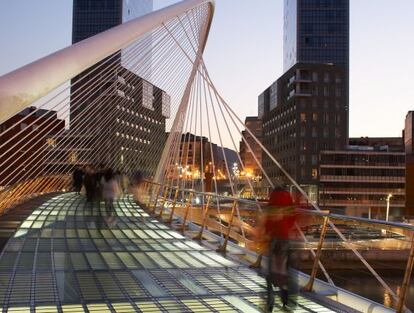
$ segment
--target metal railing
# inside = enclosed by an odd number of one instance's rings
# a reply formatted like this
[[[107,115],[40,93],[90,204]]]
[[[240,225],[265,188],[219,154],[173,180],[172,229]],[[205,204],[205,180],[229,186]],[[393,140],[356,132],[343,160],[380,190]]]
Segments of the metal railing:
[[[257,258],[252,262],[251,267],[260,267],[263,259],[267,252],[255,239],[256,228],[258,219],[262,213],[262,207],[265,203],[216,194],[208,193],[150,182],[145,182],[140,193],[145,196],[141,201],[151,213],[163,219],[168,223],[172,223],[174,219],[180,219],[179,230],[184,233],[189,222],[199,225],[198,233],[192,239],[200,240],[208,237],[209,231],[221,236],[221,240],[217,251],[225,253],[229,242],[235,243],[245,250],[255,254]],[[326,239],[328,230],[333,229],[338,225],[343,228],[354,229],[358,228],[377,233],[385,234],[384,240],[392,234],[408,238],[408,257],[405,267],[403,280],[398,292],[394,293],[391,289],[387,290],[394,298],[394,307],[398,313],[404,312],[411,275],[414,263],[414,226],[407,224],[368,219],[334,214],[302,208],[297,208],[298,212],[306,217],[307,226],[316,225],[317,241],[309,242],[309,233],[302,233],[302,237],[309,252],[314,256],[311,268],[309,281],[305,285],[306,291],[311,291],[320,268],[329,282],[333,284],[326,270],[321,262],[323,251],[333,243]],[[341,243],[343,248],[355,252],[357,243],[346,241]],[[385,288],[388,286],[384,282],[371,267],[371,271]],[[367,261],[357,251],[357,256],[363,264],[369,266]]]
[[[208,193],[145,181],[139,191],[140,196],[139,201],[151,213],[171,224],[178,218],[181,222],[177,225],[182,233],[186,232],[189,223],[198,225],[198,233],[192,238],[198,241],[208,237],[211,233],[221,236],[217,252],[227,253],[229,243],[235,244],[254,257],[251,261],[251,267],[260,267],[267,252],[265,246],[255,238],[257,222],[262,214],[265,203],[212,193]],[[414,264],[414,226],[409,224],[390,222],[333,214],[323,211],[297,208],[297,212],[306,217],[305,221],[308,230],[301,231],[302,227],[297,227],[305,243],[299,247],[313,256],[311,263],[309,279],[303,288],[312,292],[320,268],[328,282],[333,285],[332,281],[322,262],[324,250],[337,249],[339,245],[344,249],[352,250],[352,246],[358,245],[358,242],[334,242],[327,240],[329,232],[339,225],[340,229],[362,229],[384,234],[384,239],[403,238],[407,239],[404,246],[408,248],[403,280],[398,292],[388,291],[395,299],[394,305],[397,313],[404,313],[410,279]],[[40,194],[69,190],[72,178],[68,175],[52,175],[29,180],[20,184],[3,189],[0,193],[0,212],[30,198]],[[368,250],[365,246],[357,251]],[[375,277],[381,282],[380,277]],[[368,262],[361,260],[364,264]]]

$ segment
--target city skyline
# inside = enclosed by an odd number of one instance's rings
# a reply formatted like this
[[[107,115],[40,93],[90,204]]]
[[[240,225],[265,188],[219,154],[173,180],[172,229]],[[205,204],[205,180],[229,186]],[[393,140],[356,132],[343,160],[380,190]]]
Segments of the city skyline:
[[[351,1],[350,96],[350,136],[401,136],[405,114],[414,106],[414,90],[409,86],[410,76],[414,69],[414,64],[407,61],[406,55],[414,53],[414,44],[408,40],[410,31],[414,26],[414,22],[410,20],[410,13],[414,6],[409,0],[399,0],[398,3],[385,0]],[[237,14],[230,14],[235,5],[227,1],[216,1],[216,13],[205,52],[205,59],[211,75],[219,90],[225,98],[240,114],[242,118],[257,114],[257,97],[265,88],[283,73],[283,1],[262,1],[260,7],[254,6],[247,0],[237,1]],[[0,35],[8,44],[0,52],[0,75],[71,44],[71,31],[72,1],[58,3],[48,0],[38,1],[34,4],[23,0],[0,4],[0,16],[3,22],[14,27],[2,27]],[[178,1],[154,0],[154,8],[158,8]],[[30,36],[27,36],[27,27],[30,27]],[[16,16],[13,12],[19,12],[19,20]],[[261,16],[252,20],[251,16]],[[251,45],[253,39],[255,44]]]

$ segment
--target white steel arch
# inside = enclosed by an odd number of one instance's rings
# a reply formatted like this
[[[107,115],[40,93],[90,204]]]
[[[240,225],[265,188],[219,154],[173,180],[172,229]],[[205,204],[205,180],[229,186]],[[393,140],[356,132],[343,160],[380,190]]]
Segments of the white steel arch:
[[[215,6],[214,0],[186,0],[135,19],[115,27],[70,46],[60,50],[0,77],[0,123],[8,119],[51,91],[93,65],[121,49],[126,47],[141,36],[179,15],[203,4],[208,4],[209,9],[207,26],[199,48],[201,52],[204,50],[208,36]],[[194,64],[194,68],[198,68],[199,58]],[[195,70],[189,80],[190,85],[194,77]]]

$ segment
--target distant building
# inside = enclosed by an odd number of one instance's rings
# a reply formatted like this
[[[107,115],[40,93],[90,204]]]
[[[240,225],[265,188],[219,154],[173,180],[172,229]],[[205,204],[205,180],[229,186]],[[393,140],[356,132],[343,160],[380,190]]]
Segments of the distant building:
[[[388,195],[392,195],[389,201],[389,220],[399,220],[404,216],[405,198],[405,156],[402,138],[364,138],[350,138],[351,145],[345,149],[334,151],[325,150],[320,152],[320,174],[319,207],[335,213],[357,216],[385,219]]]
[[[319,175],[318,171],[319,165],[319,151],[324,150],[344,149],[348,140],[348,112],[346,88],[346,75],[343,67],[323,64],[301,64],[297,63],[259,96],[259,112],[263,112],[262,116],[263,124],[263,142],[265,146],[278,160],[288,173],[316,199]],[[272,161],[264,154],[263,159],[264,169],[271,178],[277,180],[287,180]]]
[[[128,173],[139,170],[149,177],[154,174],[166,140],[165,124],[170,112],[170,96],[162,90],[124,68],[120,69],[104,87],[105,92],[100,95],[100,109],[88,118],[86,122],[88,126],[72,129],[63,136],[56,138],[56,145],[50,148],[54,150],[50,163],[58,163],[64,166],[70,164],[82,165],[87,164],[97,165],[101,163]]]
[[[277,159],[288,173],[303,187],[313,201],[317,200],[319,153],[322,150],[343,149],[346,145],[348,136],[349,94],[349,0],[322,1],[312,0],[284,0],[284,74],[275,82],[259,95],[258,117],[263,120],[263,141],[266,147]],[[272,179],[279,180],[289,183],[276,166],[267,156],[263,156],[263,166]]]
[[[246,141],[242,140],[240,144],[239,152],[241,160],[245,167],[246,174],[257,177],[262,175],[262,172],[259,166],[262,164],[262,149],[256,141],[250,134],[247,130],[243,130],[242,134]],[[259,141],[262,141],[262,120],[257,117],[251,116],[245,118],[245,125],[253,134]]]
[[[0,124],[0,141],[2,146],[0,149],[0,186],[4,187],[21,181],[40,176],[45,173],[44,160],[47,152],[46,146],[52,144],[48,139],[51,136],[63,131],[65,127],[65,120],[58,119],[56,111],[41,109],[38,110],[34,107],[29,107]]]
[[[404,145],[406,156],[406,210],[405,214],[410,217],[414,217],[414,126],[413,122],[414,120],[414,111],[409,111],[406,116],[405,120],[404,137]]]
[[[178,159],[175,163],[176,164],[169,169],[169,178],[178,178],[186,180],[197,179],[204,177],[206,173],[211,174],[211,178],[215,177],[219,180],[228,179],[228,173],[230,172],[234,162],[238,162],[237,152],[227,148],[223,148],[214,143],[210,142],[207,137],[201,136],[196,136],[190,133],[182,134]],[[226,161],[229,168],[230,169],[226,169]]]
[[[170,98],[168,94],[145,79],[137,75],[127,55],[132,49],[126,48],[83,72],[72,80],[71,95],[70,129],[69,138],[65,141],[70,141],[78,146],[73,146],[54,161],[61,162],[63,155],[70,156],[71,161],[77,160],[77,164],[96,164],[100,163],[127,172],[140,170],[150,177],[154,174],[166,140],[165,127],[165,120],[170,116]],[[73,18],[72,39],[73,44],[135,18],[151,12],[153,8],[153,0],[128,1],[124,0],[74,0],[73,7]],[[80,96],[82,89],[92,86],[99,86],[99,91],[85,97]],[[97,68],[111,58],[112,67]],[[98,148],[91,151],[91,145]],[[152,37],[148,36],[149,42]],[[66,140],[61,138],[61,142]]]

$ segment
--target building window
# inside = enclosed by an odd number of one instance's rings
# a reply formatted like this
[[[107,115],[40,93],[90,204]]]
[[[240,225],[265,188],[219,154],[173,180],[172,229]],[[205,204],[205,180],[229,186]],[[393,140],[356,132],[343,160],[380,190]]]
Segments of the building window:
[[[317,136],[317,128],[316,127],[312,127],[312,138],[316,138]]]
[[[306,150],[306,144],[304,140],[301,140],[301,150]]]
[[[312,171],[312,179],[317,179],[318,175],[318,171],[317,168],[313,168]]]
[[[150,83],[144,80],[142,84],[142,106],[153,111],[154,111],[153,102],[154,98],[153,93],[153,85]]]
[[[341,122],[341,116],[339,115],[335,115],[335,121],[336,125],[339,125]]]
[[[304,178],[306,177],[306,170],[303,166],[301,169],[301,177]]]
[[[323,120],[324,124],[328,124],[329,122],[329,113],[327,112],[325,112],[323,118]]]
[[[56,147],[56,139],[54,138],[47,138],[47,145],[53,148]]]
[[[313,72],[312,75],[312,80],[315,82],[319,81],[318,80],[318,73],[317,72]]]
[[[317,122],[318,117],[317,114],[318,113],[314,113],[313,112],[312,117],[313,122]]]
[[[326,72],[324,74],[324,79],[322,80],[326,83],[329,83],[330,81],[330,74]]]
[[[335,96],[337,97],[341,97],[342,95],[342,91],[340,87],[336,87],[335,90]]]
[[[340,138],[341,136],[340,130],[337,128],[335,128],[335,136],[336,138]]]
[[[324,96],[327,97],[329,96],[329,87],[328,86],[324,86],[323,88],[324,92]]]
[[[162,115],[167,118],[170,118],[170,107],[171,99],[169,95],[165,92],[163,90],[162,95]]]
[[[77,155],[77,153],[75,152],[70,152],[69,155],[69,162],[72,163],[76,163],[78,158]]]
[[[300,113],[300,121],[304,123],[306,122],[306,113]]]
[[[303,109],[307,108],[306,107],[306,99],[302,98],[300,100],[300,107]]]
[[[312,165],[317,165],[318,160],[318,156],[316,155],[312,155]]]
[[[306,161],[306,156],[304,155],[300,155],[300,165],[304,165]]]
[[[336,74],[335,82],[337,83],[341,83],[342,81],[342,80],[341,76],[337,75]]]
[[[306,128],[303,126],[302,125],[300,135],[301,137],[305,137],[306,132]]]

